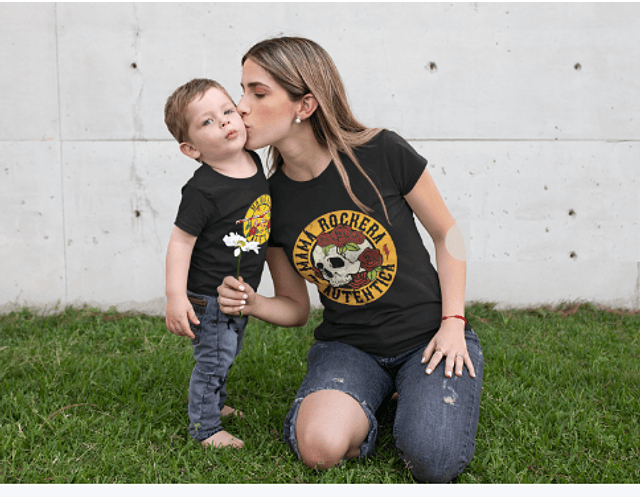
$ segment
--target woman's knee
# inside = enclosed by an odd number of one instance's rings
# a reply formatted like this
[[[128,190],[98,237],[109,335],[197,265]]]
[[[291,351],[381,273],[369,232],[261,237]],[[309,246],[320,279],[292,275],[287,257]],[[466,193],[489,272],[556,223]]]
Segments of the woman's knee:
[[[423,483],[448,483],[454,480],[467,466],[473,453],[468,453],[469,449],[460,449],[452,443],[448,445],[414,437],[413,439],[397,440],[396,444],[399,456],[404,460],[416,481]]]
[[[411,472],[415,480],[420,483],[439,484],[444,484],[452,482],[464,469],[466,465],[460,465],[460,463],[446,460],[417,458],[413,460],[406,460],[407,466]]]
[[[359,456],[361,443],[365,440],[369,432],[369,423],[364,411],[358,402],[350,396],[342,392],[330,390],[323,390],[308,395],[300,405],[295,428],[298,450],[303,461],[308,467],[326,469],[338,464],[343,458],[354,458]]]
[[[305,465],[311,468],[328,469],[338,464],[346,455],[348,451],[347,443],[339,436],[327,430],[319,429],[308,429],[304,430],[297,428],[298,440],[298,448],[301,458]]]

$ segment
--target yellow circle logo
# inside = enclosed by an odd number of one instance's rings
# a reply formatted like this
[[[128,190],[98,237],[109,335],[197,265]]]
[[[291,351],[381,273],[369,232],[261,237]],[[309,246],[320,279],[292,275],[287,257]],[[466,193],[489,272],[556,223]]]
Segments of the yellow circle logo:
[[[270,225],[271,199],[270,195],[266,194],[261,196],[252,203],[246,214],[245,218],[237,222],[242,222],[244,235],[248,241],[255,241],[261,244],[265,243],[269,239],[270,231]]]
[[[348,210],[328,213],[311,222],[298,237],[293,252],[293,261],[298,272],[307,280],[317,285],[320,292],[326,297],[338,303],[355,306],[367,304],[378,299],[387,292],[395,277],[397,268],[397,256],[394,243],[385,228],[374,219],[362,213]]]

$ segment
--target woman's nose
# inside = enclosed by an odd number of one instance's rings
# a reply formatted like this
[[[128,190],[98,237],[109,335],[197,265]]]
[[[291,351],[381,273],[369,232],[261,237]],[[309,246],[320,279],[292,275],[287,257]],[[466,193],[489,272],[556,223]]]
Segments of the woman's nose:
[[[249,111],[245,103],[244,94],[243,96],[238,103],[237,108],[238,113],[242,116],[246,115]]]

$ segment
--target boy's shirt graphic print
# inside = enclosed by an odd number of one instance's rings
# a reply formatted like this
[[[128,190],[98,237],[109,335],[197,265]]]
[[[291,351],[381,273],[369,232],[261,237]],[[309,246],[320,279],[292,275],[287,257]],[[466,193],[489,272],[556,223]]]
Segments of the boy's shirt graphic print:
[[[269,194],[264,194],[255,200],[250,206],[244,218],[238,221],[237,224],[242,224],[244,237],[249,241],[254,241],[260,244],[266,243],[269,239],[271,224],[271,198]]]

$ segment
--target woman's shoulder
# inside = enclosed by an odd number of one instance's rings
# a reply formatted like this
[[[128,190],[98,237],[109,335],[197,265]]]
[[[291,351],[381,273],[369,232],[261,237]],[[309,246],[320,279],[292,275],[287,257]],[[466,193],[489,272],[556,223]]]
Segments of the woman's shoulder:
[[[408,142],[404,138],[394,131],[387,129],[377,129],[377,133],[371,137],[368,141],[364,143],[356,149],[364,153],[371,152],[378,149],[378,153],[392,153],[410,147]]]
[[[407,140],[405,139],[395,131],[387,129],[382,129],[382,133],[380,135],[382,140],[387,144],[397,145],[398,144],[402,145],[407,144]]]
[[[371,135],[368,141],[367,141],[362,145],[366,146],[381,146],[401,144],[405,144],[408,142],[396,132],[392,130],[384,128],[377,129],[370,129],[369,131]]]

